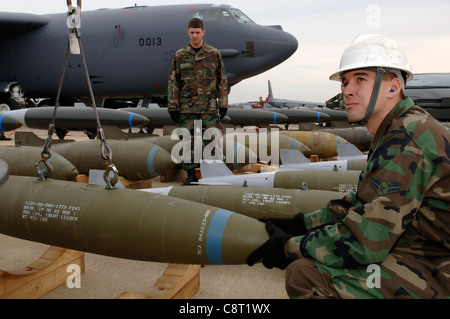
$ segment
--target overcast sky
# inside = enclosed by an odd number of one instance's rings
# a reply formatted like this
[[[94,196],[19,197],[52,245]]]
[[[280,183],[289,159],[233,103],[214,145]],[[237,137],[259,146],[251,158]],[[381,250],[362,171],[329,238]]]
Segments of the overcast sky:
[[[241,82],[233,88],[230,97],[230,103],[245,102],[267,96],[267,81],[271,80],[274,96],[280,98],[322,102],[340,91],[340,84],[327,79],[339,66],[341,54],[357,35],[363,33],[375,33],[384,34],[396,40],[407,55],[414,73],[441,72],[450,72],[450,1],[440,0],[340,0],[251,0],[223,0],[222,3],[231,5],[241,10],[259,25],[281,25],[284,30],[294,35],[299,42],[299,48],[289,59],[271,70]],[[67,11],[66,0],[41,0],[37,1],[25,0],[1,0],[0,11],[23,12],[41,14],[63,12]],[[189,1],[177,0],[142,1],[120,0],[82,0],[82,10],[87,11],[102,8],[119,8],[135,5],[156,5],[202,3],[213,3],[214,1],[193,0]]]

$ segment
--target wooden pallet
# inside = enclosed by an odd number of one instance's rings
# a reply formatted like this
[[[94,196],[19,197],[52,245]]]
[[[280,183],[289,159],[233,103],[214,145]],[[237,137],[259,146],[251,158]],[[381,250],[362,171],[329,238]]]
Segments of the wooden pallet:
[[[84,253],[77,251],[51,246],[40,258],[24,268],[13,271],[4,271],[0,270],[0,298],[5,299],[35,299],[43,296],[65,283],[72,272],[68,272],[68,266],[74,264],[80,266],[80,274],[85,272]]]
[[[200,287],[200,275],[201,265],[196,265],[174,264],[169,264],[161,277],[157,280],[152,288],[152,291],[147,295],[139,294],[131,292],[124,292],[116,298],[120,299],[190,299],[197,293]]]

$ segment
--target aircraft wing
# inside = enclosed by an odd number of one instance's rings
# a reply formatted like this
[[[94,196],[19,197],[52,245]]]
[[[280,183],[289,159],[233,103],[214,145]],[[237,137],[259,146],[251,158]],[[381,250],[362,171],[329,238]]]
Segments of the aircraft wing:
[[[12,38],[39,28],[47,24],[50,20],[50,16],[21,13],[4,12],[0,12],[0,41]]]

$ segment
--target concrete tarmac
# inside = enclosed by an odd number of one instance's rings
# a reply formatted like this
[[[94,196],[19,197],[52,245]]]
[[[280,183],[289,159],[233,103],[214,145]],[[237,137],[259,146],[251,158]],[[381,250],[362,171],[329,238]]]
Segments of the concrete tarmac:
[[[146,262],[122,259],[86,253],[85,258],[85,271],[81,276],[81,288],[68,288],[67,285],[63,285],[44,296],[42,299],[113,299],[126,292],[148,295],[155,289],[153,285],[163,274],[168,264],[164,263]],[[222,266],[210,265],[202,266],[200,273],[200,289],[192,299],[287,299],[284,283],[285,271],[277,269],[266,269],[261,263],[251,267],[244,265],[228,265]],[[18,239],[0,234],[0,270],[9,271],[25,267],[40,257],[50,246]],[[184,180],[184,174],[179,174],[171,183],[162,183],[159,177],[152,179],[152,187],[164,187],[174,185],[180,185]],[[82,132],[69,132],[65,139],[81,140],[87,138]],[[12,137],[11,141],[0,141],[0,145],[14,145],[14,135],[7,131],[6,137]],[[27,128],[19,130],[36,132],[41,138],[46,138],[47,131],[31,130]]]

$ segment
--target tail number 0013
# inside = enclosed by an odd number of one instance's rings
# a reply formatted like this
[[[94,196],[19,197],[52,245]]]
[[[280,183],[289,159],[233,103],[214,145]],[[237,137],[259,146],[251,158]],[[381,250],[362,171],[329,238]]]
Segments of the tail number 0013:
[[[139,46],[158,46],[162,45],[162,38],[160,37],[149,37],[145,38],[140,38],[139,41]]]

